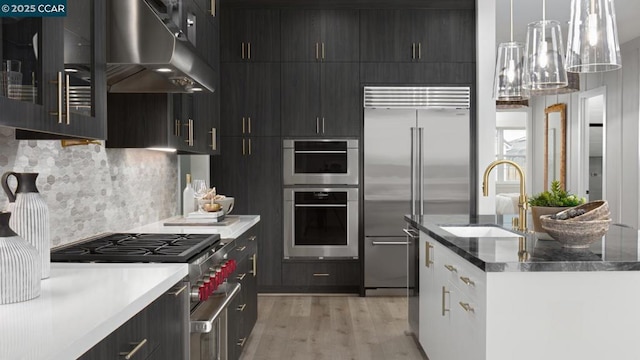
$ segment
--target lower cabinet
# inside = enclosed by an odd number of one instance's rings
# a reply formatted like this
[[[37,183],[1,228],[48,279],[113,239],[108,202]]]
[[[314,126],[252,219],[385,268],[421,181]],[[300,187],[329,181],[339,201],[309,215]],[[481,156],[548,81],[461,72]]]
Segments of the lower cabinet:
[[[419,262],[420,270],[420,305],[419,341],[430,360],[458,360],[485,359],[486,321],[486,274],[421,231],[420,236]],[[459,346],[458,341],[463,341],[465,346]]]
[[[234,241],[235,245],[234,249],[230,251],[229,258],[236,260],[237,266],[234,278],[228,281],[240,283],[242,289],[227,309],[227,320],[228,326],[227,341],[228,360],[234,360],[239,358],[257,320],[257,279],[258,267],[257,269],[258,234],[257,227],[254,226],[239,237]]]
[[[123,358],[138,359],[171,360],[188,358],[189,314],[189,293],[187,284],[180,282],[170,290],[140,312],[79,358],[83,360],[110,360]]]
[[[357,292],[359,287],[360,269],[360,264],[358,260],[340,260],[326,261],[311,260],[307,261],[288,261],[283,263],[283,285],[302,291],[307,291],[348,292]]]

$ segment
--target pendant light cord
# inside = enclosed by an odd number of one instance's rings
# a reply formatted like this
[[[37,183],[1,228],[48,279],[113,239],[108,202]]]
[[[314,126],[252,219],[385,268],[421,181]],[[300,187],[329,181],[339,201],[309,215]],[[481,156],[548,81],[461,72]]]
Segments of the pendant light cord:
[[[513,42],[513,0],[510,0],[510,41]]]

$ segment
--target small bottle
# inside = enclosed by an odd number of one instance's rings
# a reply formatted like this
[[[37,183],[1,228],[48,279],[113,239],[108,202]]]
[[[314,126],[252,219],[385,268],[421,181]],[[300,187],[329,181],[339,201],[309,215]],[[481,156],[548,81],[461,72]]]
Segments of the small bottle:
[[[183,216],[187,216],[190,213],[195,211],[195,203],[194,190],[191,183],[191,175],[186,173],[186,184],[185,188],[183,192]]]

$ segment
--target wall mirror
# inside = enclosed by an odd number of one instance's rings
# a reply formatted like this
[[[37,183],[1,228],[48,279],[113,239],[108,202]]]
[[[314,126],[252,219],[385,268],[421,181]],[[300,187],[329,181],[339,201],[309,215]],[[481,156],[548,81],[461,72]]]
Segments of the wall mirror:
[[[545,135],[544,158],[544,190],[550,190],[552,181],[556,180],[560,181],[561,188],[565,188],[566,178],[566,104],[560,103],[549,106],[545,110]]]

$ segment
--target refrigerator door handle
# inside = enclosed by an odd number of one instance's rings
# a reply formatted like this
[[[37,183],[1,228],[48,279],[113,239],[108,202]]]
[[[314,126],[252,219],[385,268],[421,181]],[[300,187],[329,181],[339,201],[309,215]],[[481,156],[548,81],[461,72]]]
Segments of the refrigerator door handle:
[[[410,130],[411,134],[411,152],[410,167],[411,171],[410,176],[410,190],[411,212],[412,215],[417,215],[416,208],[415,188],[416,184],[415,173],[415,168],[416,164],[415,159],[415,132],[416,128],[411,126]]]
[[[418,158],[417,162],[418,166],[418,198],[420,210],[419,215],[424,215],[424,172],[423,149],[423,144],[424,138],[423,136],[424,128],[420,127],[418,129]]]

